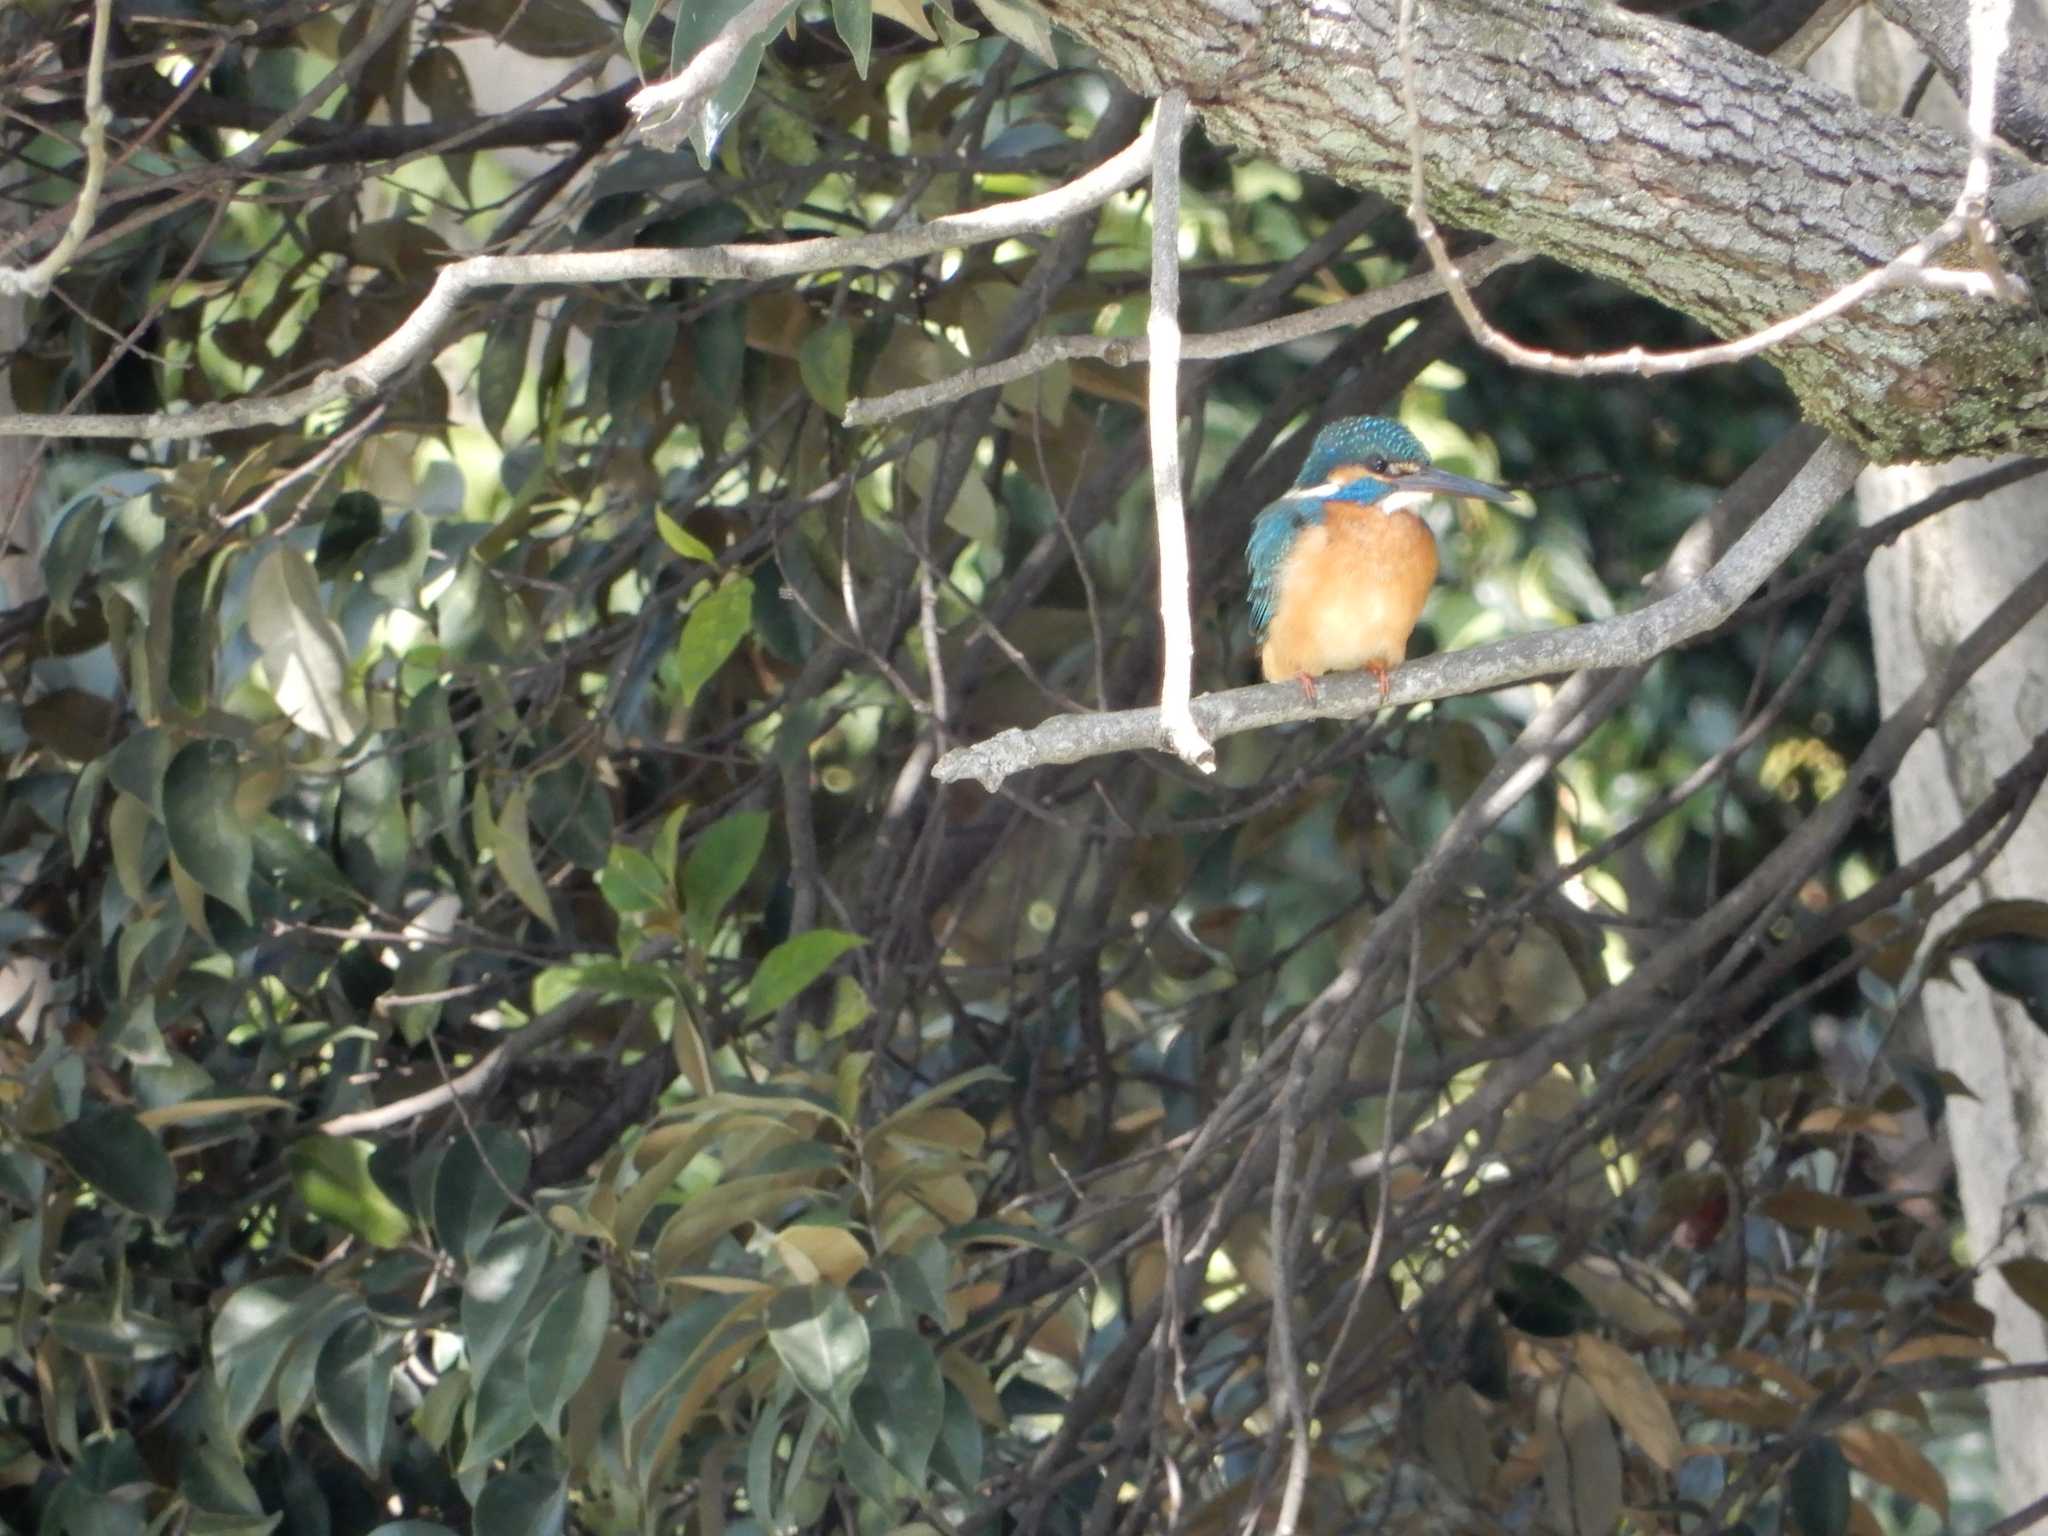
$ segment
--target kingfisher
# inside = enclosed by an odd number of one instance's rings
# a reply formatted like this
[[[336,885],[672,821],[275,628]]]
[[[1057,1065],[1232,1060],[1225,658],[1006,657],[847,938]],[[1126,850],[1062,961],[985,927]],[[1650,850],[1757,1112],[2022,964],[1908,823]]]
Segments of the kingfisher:
[[[1316,678],[1333,671],[1364,669],[1377,679],[1383,705],[1390,689],[1389,670],[1401,661],[1439,567],[1434,536],[1414,510],[1437,495],[1512,502],[1513,492],[1435,468],[1416,436],[1394,420],[1378,417],[1354,417],[1333,422],[1319,432],[1294,486],[1254,518],[1247,547],[1254,638],[1260,642],[1263,675],[1269,682],[1297,679],[1311,704],[1318,698]]]

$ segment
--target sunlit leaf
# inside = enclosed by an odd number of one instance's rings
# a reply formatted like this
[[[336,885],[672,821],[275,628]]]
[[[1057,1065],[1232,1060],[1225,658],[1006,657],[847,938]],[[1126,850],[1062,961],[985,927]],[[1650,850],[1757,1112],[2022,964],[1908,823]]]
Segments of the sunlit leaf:
[[[1609,1414],[1658,1466],[1669,1472],[1675,1468],[1681,1456],[1681,1435],[1661,1389],[1636,1357],[1594,1334],[1581,1334],[1573,1341],[1572,1366],[1587,1380]]]
[[[533,856],[528,823],[528,786],[520,785],[509,793],[498,815],[492,849],[495,864],[502,878],[524,906],[552,929],[557,926],[553,910]]]
[[[710,563],[715,560],[715,553],[700,540],[690,533],[665,512],[657,510],[655,516],[657,530],[664,543],[679,557]]]
[[[411,1222],[374,1181],[368,1169],[372,1145],[364,1140],[313,1135],[293,1143],[287,1155],[295,1188],[310,1212],[339,1224],[378,1247],[391,1247],[403,1241],[411,1232]]]
[[[843,954],[864,942],[858,936],[829,930],[813,930],[784,941],[764,957],[748,986],[747,1017],[751,1020],[767,1017],[810,985]]]
[[[772,1348],[805,1393],[832,1413],[836,1422],[846,1422],[853,1395],[868,1367],[871,1341],[864,1321],[841,1288],[821,1283],[784,1292],[769,1306],[768,1335]]]
[[[769,827],[766,812],[738,812],[716,821],[697,837],[683,866],[682,891],[688,927],[694,941],[701,946],[708,944],[723,910],[744,886],[764,846]]]
[[[731,581],[705,595],[690,610],[677,646],[678,682],[684,704],[692,703],[705,683],[719,670],[748,632],[751,620],[752,586],[746,581]]]
[[[872,43],[872,14],[870,0],[832,0],[832,15],[835,28],[848,49],[857,74],[863,79],[867,79]]]
[[[799,348],[798,359],[802,380],[813,399],[835,416],[843,414],[851,389],[851,370],[853,354],[853,336],[851,328],[843,319],[834,319],[812,331]]]
[[[977,8],[992,26],[1024,48],[1049,67],[1058,68],[1058,63],[1051,26],[1041,11],[1027,0],[977,0]]]
[[[250,636],[261,649],[278,708],[300,728],[340,745],[355,739],[365,722],[359,704],[350,696],[346,645],[338,627],[324,610],[312,565],[289,545],[277,544],[258,566],[250,583],[248,617]]]
[[[669,901],[672,887],[649,857],[638,850],[622,844],[612,848],[605,868],[598,877],[598,884],[608,903],[621,915],[637,914],[661,907]]]

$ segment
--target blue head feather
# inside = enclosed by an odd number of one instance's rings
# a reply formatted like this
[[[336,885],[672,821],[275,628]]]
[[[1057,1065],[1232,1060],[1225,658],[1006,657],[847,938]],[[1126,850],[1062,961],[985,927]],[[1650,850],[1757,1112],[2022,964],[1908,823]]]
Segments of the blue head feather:
[[[1378,417],[1353,417],[1331,423],[1318,433],[1291,492],[1261,511],[1253,521],[1246,552],[1251,581],[1249,594],[1254,638],[1262,638],[1273,617],[1281,571],[1295,539],[1303,529],[1321,524],[1327,503],[1333,499],[1370,506],[1395,488],[1367,477],[1315,494],[1303,494],[1330,484],[1334,471],[1345,465],[1369,465],[1375,460],[1429,463],[1429,457],[1418,440],[1396,421]]]

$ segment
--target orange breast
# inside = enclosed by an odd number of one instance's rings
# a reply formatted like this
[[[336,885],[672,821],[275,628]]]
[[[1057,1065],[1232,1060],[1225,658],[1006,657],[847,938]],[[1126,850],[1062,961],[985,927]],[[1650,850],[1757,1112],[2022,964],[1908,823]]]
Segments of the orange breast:
[[[1297,535],[1280,575],[1273,617],[1262,652],[1262,670],[1269,681],[1400,663],[1437,573],[1437,554],[1433,536],[1420,518],[1404,509],[1390,513],[1338,500],[1327,505],[1324,522]]]

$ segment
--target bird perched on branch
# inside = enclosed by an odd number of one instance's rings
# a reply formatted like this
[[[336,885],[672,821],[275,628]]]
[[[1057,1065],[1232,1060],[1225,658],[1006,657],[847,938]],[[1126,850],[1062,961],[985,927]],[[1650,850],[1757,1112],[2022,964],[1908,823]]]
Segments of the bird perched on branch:
[[[1296,678],[1311,703],[1318,697],[1315,679],[1329,672],[1364,669],[1379,681],[1382,704],[1389,694],[1389,668],[1399,664],[1437,572],[1436,541],[1414,509],[1438,494],[1509,503],[1512,492],[1435,468],[1419,441],[1398,422],[1374,416],[1335,421],[1319,432],[1293,488],[1255,517],[1247,546],[1254,637],[1260,641],[1263,673],[1268,682]]]

